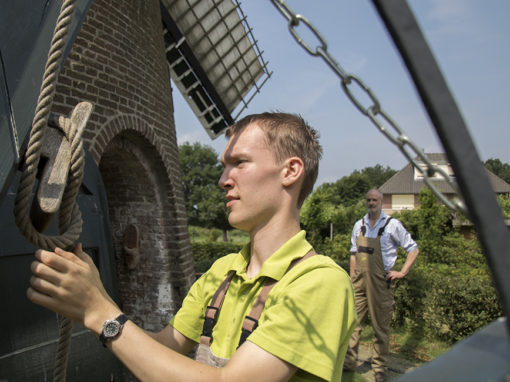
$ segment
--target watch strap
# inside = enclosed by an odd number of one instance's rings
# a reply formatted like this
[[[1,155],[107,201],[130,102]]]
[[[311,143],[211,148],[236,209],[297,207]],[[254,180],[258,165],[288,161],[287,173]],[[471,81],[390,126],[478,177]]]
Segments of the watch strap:
[[[116,322],[117,321],[122,325],[124,325],[128,320],[128,319],[127,315],[123,314],[121,314],[116,318]]]

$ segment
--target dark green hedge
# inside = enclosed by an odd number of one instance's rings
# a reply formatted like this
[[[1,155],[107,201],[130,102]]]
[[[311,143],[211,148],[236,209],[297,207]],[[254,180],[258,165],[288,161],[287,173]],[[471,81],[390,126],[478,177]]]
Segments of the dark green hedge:
[[[490,277],[486,269],[467,266],[455,266],[443,264],[419,264],[403,279],[399,280],[395,292],[395,301],[394,324],[398,326],[404,326],[420,331],[425,335],[432,336],[453,343],[473,333],[482,327],[502,316],[502,309]]]
[[[226,242],[207,242],[203,243],[191,243],[193,257],[195,264],[195,271],[198,273],[203,273],[208,270],[215,260],[230,253],[238,252],[241,248],[242,244]]]

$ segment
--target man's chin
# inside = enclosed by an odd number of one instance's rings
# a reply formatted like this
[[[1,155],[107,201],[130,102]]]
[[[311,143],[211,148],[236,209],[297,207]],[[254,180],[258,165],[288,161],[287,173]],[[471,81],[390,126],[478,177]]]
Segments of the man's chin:
[[[233,228],[238,229],[244,231],[249,231],[249,229],[248,225],[244,221],[236,219],[230,214],[228,218],[229,223]]]

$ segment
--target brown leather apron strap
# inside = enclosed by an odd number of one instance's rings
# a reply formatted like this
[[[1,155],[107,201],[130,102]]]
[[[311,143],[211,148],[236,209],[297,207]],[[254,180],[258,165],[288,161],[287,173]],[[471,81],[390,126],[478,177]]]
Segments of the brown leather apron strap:
[[[209,306],[206,307],[205,317],[202,334],[201,333],[200,343],[210,346],[212,339],[212,331],[217,321],[218,315],[224,300],[227,291],[235,272],[230,272],[220,286],[214,295]]]
[[[273,287],[276,285],[277,281],[268,277],[265,284],[262,288],[251,310],[249,315],[245,316],[243,323],[241,335],[238,347],[242,345],[250,334],[256,329],[258,325],[258,321],[265,306],[266,301],[269,294]],[[285,273],[289,272],[293,267],[312,256],[316,254],[314,250],[311,250],[301,258],[295,259],[291,262]]]
[[[219,312],[223,303],[227,291],[235,272],[230,272],[220,286],[214,295],[209,306],[206,309],[204,323],[202,333],[200,339],[200,343],[209,346],[212,342],[212,331],[217,321]],[[268,277],[252,308],[249,315],[244,318],[239,346],[241,346],[249,335],[256,329],[260,317],[265,305],[269,293],[277,281]],[[301,262],[316,254],[312,249],[307,254],[300,258],[293,260],[290,264],[285,273],[289,271],[295,266]]]
[[[276,280],[268,278],[265,283],[260,292],[249,314],[245,318],[243,324],[243,334],[246,330],[249,334],[255,329],[261,314],[264,308],[267,297],[269,293],[276,284]]]

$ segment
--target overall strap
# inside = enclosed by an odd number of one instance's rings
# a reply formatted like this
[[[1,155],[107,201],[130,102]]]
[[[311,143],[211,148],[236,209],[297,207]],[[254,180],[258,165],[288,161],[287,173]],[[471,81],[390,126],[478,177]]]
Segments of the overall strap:
[[[364,220],[364,218],[360,219],[362,220],[361,232],[364,237],[366,234],[366,228]]]
[[[235,273],[236,272],[230,272],[220,286],[214,295],[209,306],[206,307],[205,317],[202,334],[201,333],[200,343],[209,346],[212,342],[212,331],[217,321],[219,312],[223,303],[225,296],[231,281]]]
[[[390,221],[392,218],[393,217],[389,217],[386,221],[383,227],[380,228],[378,232],[378,236],[381,236],[385,230],[387,225],[388,225]]]
[[[278,282],[275,280],[268,277],[258,296],[251,310],[249,315],[245,316],[243,323],[241,335],[238,347],[240,347],[246,340],[249,335],[256,329],[258,325],[258,321],[264,308],[269,293],[276,284]],[[289,272],[293,267],[312,256],[316,254],[313,250],[311,250],[301,258],[294,259],[290,264],[285,273],[285,274]]]

